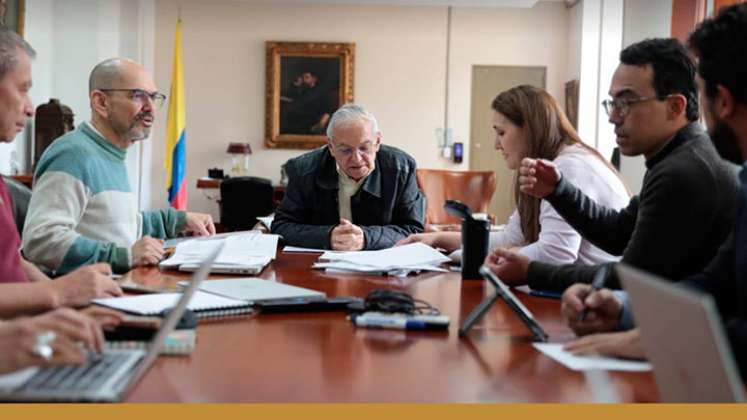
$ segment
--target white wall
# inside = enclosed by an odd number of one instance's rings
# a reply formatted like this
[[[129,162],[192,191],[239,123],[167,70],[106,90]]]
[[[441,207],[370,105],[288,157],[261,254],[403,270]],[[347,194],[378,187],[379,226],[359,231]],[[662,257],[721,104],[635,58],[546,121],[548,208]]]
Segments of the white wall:
[[[671,29],[672,0],[625,0],[623,32],[623,47],[647,38],[658,37],[670,37]],[[621,159],[621,172],[633,191],[639,193],[646,170],[643,157],[623,157]]]
[[[54,32],[53,28],[54,14],[54,0],[30,0],[26,2],[25,21],[25,38],[33,47],[37,54],[32,66],[33,87],[30,92],[31,99],[35,106],[43,102],[47,102],[49,98],[46,93],[51,89],[52,64]],[[27,129],[18,135],[12,144],[0,144],[0,174],[11,174],[10,165],[10,159],[11,151],[16,151],[19,165],[18,169],[21,174],[30,170],[29,164],[32,141],[33,119],[27,122]]]
[[[612,75],[618,63],[618,56],[622,42],[623,0],[582,0],[572,10],[572,19],[574,26],[571,41],[574,45],[580,45],[580,51],[574,55],[578,61],[578,73],[579,85],[579,100],[578,129],[580,137],[589,144],[597,148],[603,156],[609,159],[615,146],[614,134],[607,121],[607,117],[599,104],[606,97]],[[581,31],[577,36],[576,31]]]
[[[567,71],[568,80],[579,79],[581,70],[581,51],[583,8],[581,1],[568,10],[568,48],[567,52],[568,56]]]
[[[217,214],[217,205],[205,198],[205,192],[195,189],[196,180],[207,173],[208,167],[228,165],[229,156],[224,152],[229,141],[251,142],[253,152],[249,174],[279,180],[279,168],[287,159],[304,152],[300,150],[271,150],[264,148],[265,40],[356,42],[355,75],[355,99],[373,112],[379,120],[386,142],[406,150],[416,158],[420,167],[453,167],[467,169],[468,155],[461,166],[440,158],[435,131],[444,127],[447,19],[447,7],[295,5],[229,1],[163,0],[156,4],[156,84],[166,93],[169,89],[177,4],[181,4],[187,113],[187,170],[190,209]],[[531,9],[454,8],[452,20],[449,121],[457,141],[469,142],[471,68],[472,64],[515,65],[542,65],[548,67],[548,89],[561,99],[567,75],[568,12],[561,2],[540,3]],[[166,205],[165,176],[163,168],[166,118],[164,110],[154,129],[151,171],[153,178],[152,208]]]
[[[427,160],[422,158],[424,152],[418,150],[415,143],[406,144],[418,161],[419,166],[441,167],[445,164],[460,169],[468,169],[471,112],[487,112],[483,110],[471,110],[471,77],[473,65],[546,66],[546,89],[563,103],[564,93],[564,84],[568,79],[568,11],[562,2],[542,2],[529,9],[483,8],[457,8],[453,9],[450,75],[449,127],[453,128],[455,140],[465,142],[465,156],[463,165],[450,165],[444,161],[437,161],[429,165]],[[425,132],[428,140],[433,138],[432,132]],[[436,153],[436,149],[429,147],[428,152]]]
[[[154,0],[27,0],[25,37],[38,53],[33,65],[34,85],[30,93],[34,105],[45,103],[51,98],[57,98],[72,109],[75,115],[75,124],[90,120],[90,109],[88,99],[88,76],[93,66],[104,59],[120,56],[128,57],[144,63],[146,67],[153,68],[153,30]],[[141,171],[144,152],[147,148],[147,141],[142,145],[137,145],[129,150],[127,161],[131,185],[147,200],[149,190],[141,186],[150,184],[149,171]],[[19,135],[13,147],[23,151],[30,150],[31,144],[30,134],[33,130],[33,120],[26,132]],[[20,154],[23,163],[21,171],[31,171],[29,153]],[[8,158],[0,148],[0,171],[6,172]],[[148,160],[147,169],[151,168]]]

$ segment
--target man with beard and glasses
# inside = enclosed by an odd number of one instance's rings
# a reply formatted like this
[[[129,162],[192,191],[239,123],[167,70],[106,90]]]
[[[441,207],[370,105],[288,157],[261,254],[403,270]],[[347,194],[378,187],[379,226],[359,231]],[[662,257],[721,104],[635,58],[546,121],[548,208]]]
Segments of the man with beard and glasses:
[[[52,272],[63,274],[83,265],[99,262],[109,262],[115,272],[124,272],[135,266],[156,264],[164,257],[163,238],[171,238],[184,231],[205,236],[216,232],[210,215],[165,209],[152,211],[138,211],[136,198],[130,187],[125,161],[128,148],[135,142],[149,137],[156,111],[164,102],[165,96],[157,91],[151,76],[140,64],[126,59],[108,59],[94,67],[89,80],[89,91],[92,119],[57,140],[43,154],[36,169],[34,187],[23,235],[23,250],[28,259]]]
[[[711,294],[715,300],[742,377],[747,377],[747,163],[747,81],[744,76],[747,72],[747,56],[743,53],[747,48],[747,4],[743,3],[723,9],[716,17],[705,21],[689,36],[689,46],[698,59],[698,80],[705,119],[715,146],[724,159],[743,166],[739,175],[740,187],[737,197],[737,213],[731,234],[713,259],[701,273],[685,278],[680,284]],[[613,293],[605,289],[590,295],[588,285],[576,285],[566,291],[563,297],[562,311],[576,333],[583,334],[633,328],[633,321],[627,295],[621,292]],[[606,333],[589,335],[566,345],[569,350],[576,353],[601,353],[633,357],[644,357],[637,328],[626,332]],[[592,310],[585,322],[578,322],[584,304]]]

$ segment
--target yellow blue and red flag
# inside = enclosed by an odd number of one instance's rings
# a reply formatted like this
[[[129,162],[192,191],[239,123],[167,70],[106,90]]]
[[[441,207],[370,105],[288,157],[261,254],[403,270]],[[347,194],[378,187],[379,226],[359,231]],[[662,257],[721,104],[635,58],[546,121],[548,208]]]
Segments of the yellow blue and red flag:
[[[181,42],[182,38],[182,22],[178,19],[176,30],[172,76],[172,83],[169,103],[166,139],[166,149],[164,165],[167,173],[166,182],[168,190],[168,199],[171,207],[181,210],[186,209],[187,199],[186,174],[186,120]]]

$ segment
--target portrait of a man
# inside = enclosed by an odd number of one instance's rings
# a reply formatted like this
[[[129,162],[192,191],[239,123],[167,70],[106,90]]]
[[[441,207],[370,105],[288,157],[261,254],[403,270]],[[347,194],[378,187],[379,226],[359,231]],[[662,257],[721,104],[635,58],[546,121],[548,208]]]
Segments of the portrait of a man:
[[[0,23],[10,29],[23,36],[24,30],[25,0],[0,0]]]
[[[281,57],[280,134],[324,135],[330,116],[340,106],[339,99],[340,59],[336,57],[332,58],[298,57]]]
[[[355,51],[355,43],[305,42],[288,42],[266,41],[266,106],[265,145],[269,148],[290,148],[313,149],[327,143],[326,130],[332,114],[345,103],[353,102],[353,67]]]

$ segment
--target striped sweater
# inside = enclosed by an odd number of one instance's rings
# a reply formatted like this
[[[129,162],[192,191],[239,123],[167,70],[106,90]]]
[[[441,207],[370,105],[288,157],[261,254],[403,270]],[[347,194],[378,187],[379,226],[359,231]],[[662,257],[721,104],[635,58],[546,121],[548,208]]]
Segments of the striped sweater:
[[[146,235],[159,238],[173,237],[185,228],[186,213],[172,209],[138,212],[136,198],[130,187],[125,162],[126,152],[107,141],[89,123],[83,123],[75,130],[57,139],[43,154],[36,169],[34,188],[23,233],[23,251],[26,258],[48,271],[64,274],[86,264],[108,261],[116,273],[131,269],[131,246],[141,237]]]

